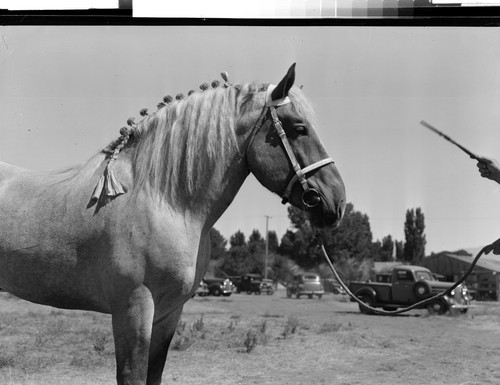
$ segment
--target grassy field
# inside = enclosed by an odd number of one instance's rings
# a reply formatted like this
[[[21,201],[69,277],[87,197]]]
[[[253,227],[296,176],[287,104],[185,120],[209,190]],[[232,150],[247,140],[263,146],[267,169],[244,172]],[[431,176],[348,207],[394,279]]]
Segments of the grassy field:
[[[282,291],[272,296],[259,296],[243,294],[220,298],[210,297],[193,299],[187,303],[172,344],[163,383],[168,384],[388,384],[500,384],[500,364],[497,356],[500,340],[500,306],[496,303],[479,303],[464,316],[430,316],[423,310],[396,317],[360,315],[356,304],[350,303],[342,296],[327,295],[321,300],[287,299]],[[55,384],[114,384],[114,350],[109,315],[78,311],[66,311],[32,304],[0,292],[0,385]]]

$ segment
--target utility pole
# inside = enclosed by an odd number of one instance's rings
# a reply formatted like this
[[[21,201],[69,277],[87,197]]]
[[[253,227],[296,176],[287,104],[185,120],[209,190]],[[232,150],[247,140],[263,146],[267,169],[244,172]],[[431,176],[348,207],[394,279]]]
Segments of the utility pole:
[[[267,279],[267,274],[268,256],[268,245],[269,241],[268,232],[268,226],[269,218],[271,218],[271,217],[266,215],[265,217],[266,219],[266,225],[265,250],[265,262],[264,275],[264,279]]]

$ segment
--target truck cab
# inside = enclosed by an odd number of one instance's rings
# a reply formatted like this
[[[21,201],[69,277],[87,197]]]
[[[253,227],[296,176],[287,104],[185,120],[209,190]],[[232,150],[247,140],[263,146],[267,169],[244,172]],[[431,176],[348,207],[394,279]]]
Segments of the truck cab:
[[[392,298],[395,303],[408,304],[414,303],[416,297],[423,298],[427,293],[424,286],[420,285],[416,285],[416,282],[421,281],[435,281],[430,271],[424,268],[416,265],[415,268],[394,268],[392,278]],[[444,285],[443,291],[444,290],[450,285]],[[417,293],[416,290],[420,290]]]

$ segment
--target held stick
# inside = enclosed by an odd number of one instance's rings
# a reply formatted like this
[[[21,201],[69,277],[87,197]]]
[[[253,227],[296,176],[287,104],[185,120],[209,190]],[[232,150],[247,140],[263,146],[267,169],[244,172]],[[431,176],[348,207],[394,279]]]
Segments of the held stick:
[[[470,156],[470,158],[474,159],[480,162],[483,160],[478,156],[469,150],[452,139],[448,136],[431,125],[423,120],[419,123],[442,137],[459,148]]]

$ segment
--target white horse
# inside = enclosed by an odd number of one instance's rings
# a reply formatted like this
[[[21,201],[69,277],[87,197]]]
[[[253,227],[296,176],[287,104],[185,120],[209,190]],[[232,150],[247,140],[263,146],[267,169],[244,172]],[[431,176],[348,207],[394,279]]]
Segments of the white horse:
[[[311,110],[301,90],[293,86],[295,70],[294,64],[277,86],[266,84],[228,85],[195,93],[167,105],[138,124],[134,129],[83,164],[62,172],[41,173],[0,162],[0,287],[21,298],[37,303],[68,309],[92,310],[111,314],[116,354],[118,385],[160,384],[169,346],[185,303],[191,296],[205,273],[210,253],[209,231],[231,202],[248,174],[252,172],[266,188],[308,211],[311,222],[317,227],[338,226],[345,206],[345,189],[340,175],[314,130]],[[111,193],[118,180],[127,187],[115,194]],[[100,179],[103,192],[99,188],[89,204],[92,191]]]

